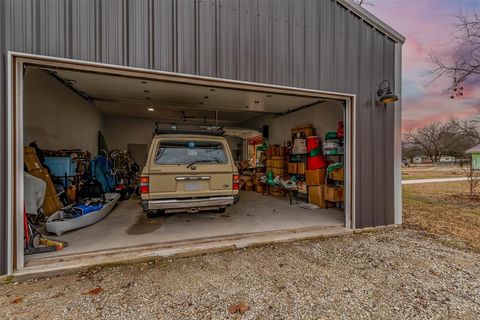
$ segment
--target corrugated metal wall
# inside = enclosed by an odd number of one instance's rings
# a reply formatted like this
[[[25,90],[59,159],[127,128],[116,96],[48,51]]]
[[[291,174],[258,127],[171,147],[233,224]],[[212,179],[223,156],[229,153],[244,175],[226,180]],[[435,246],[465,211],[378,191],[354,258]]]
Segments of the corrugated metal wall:
[[[95,0],[12,0],[0,1],[2,69],[0,81],[1,100],[2,190],[4,190],[5,142],[5,54],[7,50],[130,66],[265,83],[358,94],[357,129],[357,227],[392,224],[394,213],[393,190],[393,127],[394,116],[392,108],[375,105],[374,95],[379,83],[384,79],[394,80],[394,42],[333,0],[125,0],[121,1]],[[0,196],[2,208],[1,223],[5,225],[5,204],[3,191]]]

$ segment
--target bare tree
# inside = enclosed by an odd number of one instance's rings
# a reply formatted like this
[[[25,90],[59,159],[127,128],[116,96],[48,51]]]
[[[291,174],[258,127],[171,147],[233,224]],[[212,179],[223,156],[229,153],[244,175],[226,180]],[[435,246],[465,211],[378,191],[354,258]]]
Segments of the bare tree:
[[[434,122],[415,130],[411,130],[406,133],[404,137],[404,149],[419,150],[421,154],[425,155],[433,162],[438,162],[441,156],[456,156],[457,154],[456,148],[461,138],[456,128],[447,123]]]
[[[440,57],[438,54],[430,53],[431,60],[435,66],[432,71],[435,76],[435,79],[446,76],[451,80],[451,84],[448,89],[451,93],[451,98],[459,97],[463,96],[463,87],[467,80],[472,80],[480,75],[480,15],[478,10],[470,11],[466,13],[460,10],[456,15],[456,21],[453,25],[453,33],[456,44],[449,57]]]
[[[452,119],[447,123],[454,128],[453,129],[458,131],[458,133],[463,139],[467,145],[468,148],[472,147],[480,142],[480,127],[479,129],[480,119],[466,119],[464,120]]]
[[[464,173],[467,178],[467,181],[469,186],[469,190],[470,198],[474,196],[476,190],[480,184],[480,170],[476,170],[474,169],[472,163],[471,165],[465,168],[464,169]]]

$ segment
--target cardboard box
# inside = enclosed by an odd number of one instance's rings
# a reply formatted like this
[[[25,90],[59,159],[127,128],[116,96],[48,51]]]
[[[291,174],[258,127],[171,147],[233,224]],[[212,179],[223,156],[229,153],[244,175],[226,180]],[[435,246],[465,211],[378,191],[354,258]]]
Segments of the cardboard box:
[[[48,216],[54,213],[62,208],[62,204],[61,204],[54,185],[48,172],[47,169],[41,168],[43,169],[38,169],[30,171],[29,173],[34,176],[38,178],[43,180],[46,184],[46,189],[45,198],[44,202],[42,206],[43,212],[44,215]]]
[[[314,135],[314,131],[313,126],[312,124],[305,124],[293,128],[291,129],[292,139],[303,137],[304,138]]]
[[[270,167],[283,169],[285,166],[285,161],[284,157],[280,156],[273,156],[267,159],[267,166]]]
[[[297,163],[289,162],[288,165],[288,173],[292,174],[296,174],[297,172]]]
[[[325,193],[324,197],[325,201],[334,202],[343,202],[344,200],[344,189],[341,187],[332,187],[328,186],[326,187],[325,188]]]
[[[326,208],[326,203],[324,198],[325,186],[321,185],[319,186],[310,186],[308,189],[308,199],[309,203],[317,205],[321,208]]]
[[[339,168],[329,173],[329,179],[335,180],[338,181],[343,181],[344,179],[344,168]]]
[[[258,193],[262,193],[264,192],[264,188],[265,188],[264,184],[257,184],[255,187],[255,191]]]
[[[285,153],[285,148],[281,146],[276,145],[274,146],[269,146],[266,152],[267,154],[267,156],[281,156],[283,157]]]
[[[276,196],[282,196],[283,194],[283,189],[281,187],[277,186],[270,186],[269,191],[269,195]]]
[[[239,164],[239,168],[242,170],[244,170],[250,167],[250,162],[248,160],[244,160],[245,161],[241,161]]]
[[[297,163],[296,166],[296,173],[299,174],[303,174],[301,175],[305,174],[306,168],[306,164],[302,162],[301,163]]]
[[[28,171],[29,172],[35,170],[42,169],[43,167],[38,158],[35,149],[31,147],[25,146],[24,149],[24,163]]]
[[[305,170],[306,178],[306,182],[308,186],[314,186],[325,185],[325,183],[326,169],[316,169],[314,170]]]

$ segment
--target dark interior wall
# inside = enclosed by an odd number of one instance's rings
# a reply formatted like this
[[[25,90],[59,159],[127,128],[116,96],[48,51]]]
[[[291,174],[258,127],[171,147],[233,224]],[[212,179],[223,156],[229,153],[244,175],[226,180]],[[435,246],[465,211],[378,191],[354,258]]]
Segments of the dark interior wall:
[[[383,79],[394,80],[395,43],[334,0],[277,0],[273,1],[251,0],[214,0],[192,1],[161,0],[89,1],[77,0],[66,1],[0,0],[2,12],[0,45],[3,61],[7,50],[114,64],[257,82],[357,94],[357,125],[356,228],[393,223],[394,212],[393,163],[394,109],[376,105],[374,93]],[[5,96],[5,65],[2,65],[1,78],[2,152],[5,148]],[[3,193],[0,197],[2,211],[1,222],[5,219],[5,202]],[[2,183],[5,188],[4,169],[1,170]]]

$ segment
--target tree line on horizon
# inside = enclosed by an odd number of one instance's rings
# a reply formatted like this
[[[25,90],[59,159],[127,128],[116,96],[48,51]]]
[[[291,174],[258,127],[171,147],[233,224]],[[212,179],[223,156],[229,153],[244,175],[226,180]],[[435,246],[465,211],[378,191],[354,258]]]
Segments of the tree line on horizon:
[[[450,156],[461,159],[466,157],[465,152],[469,149],[480,143],[480,118],[462,120],[454,119],[444,122],[433,122],[419,128],[409,131],[403,135],[402,144],[402,153],[404,158],[412,159],[417,156],[424,156],[433,162],[438,162],[442,156]]]

